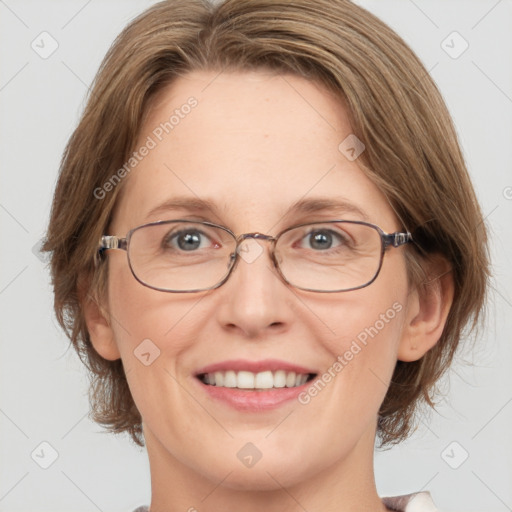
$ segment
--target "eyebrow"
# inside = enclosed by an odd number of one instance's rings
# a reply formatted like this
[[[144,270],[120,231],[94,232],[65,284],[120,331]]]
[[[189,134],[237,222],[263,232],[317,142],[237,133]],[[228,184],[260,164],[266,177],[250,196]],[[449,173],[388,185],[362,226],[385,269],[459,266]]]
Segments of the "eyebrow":
[[[359,207],[343,198],[339,199],[330,198],[316,197],[317,198],[302,199],[298,200],[289,207],[284,216],[287,217],[294,214],[309,214],[325,212],[334,213],[353,213],[368,222],[369,216]],[[219,208],[215,202],[210,199],[203,199],[186,196],[179,196],[166,201],[152,209],[148,213],[147,217],[158,215],[171,211],[180,210],[185,210],[198,213],[212,212],[216,214],[220,213]],[[225,204],[224,209],[227,209]]]

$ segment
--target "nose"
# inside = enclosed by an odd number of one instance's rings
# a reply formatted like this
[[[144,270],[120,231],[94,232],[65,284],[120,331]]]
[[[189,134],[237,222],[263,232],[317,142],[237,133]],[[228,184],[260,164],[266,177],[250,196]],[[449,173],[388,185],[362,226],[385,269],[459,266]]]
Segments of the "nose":
[[[237,261],[227,281],[217,291],[222,293],[222,299],[217,310],[218,319],[225,329],[233,331],[237,330],[247,337],[263,337],[270,331],[275,332],[284,330],[290,325],[293,315],[290,305],[291,292],[288,284],[283,281],[277,272],[270,255],[270,248],[272,237],[255,233],[247,235],[242,235],[238,250]]]

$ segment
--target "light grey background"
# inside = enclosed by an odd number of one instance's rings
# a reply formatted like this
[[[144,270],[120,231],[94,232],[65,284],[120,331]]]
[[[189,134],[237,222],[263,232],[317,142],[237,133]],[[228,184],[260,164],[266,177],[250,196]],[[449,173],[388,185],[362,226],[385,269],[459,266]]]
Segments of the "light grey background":
[[[106,434],[88,419],[87,374],[53,319],[51,290],[47,270],[34,249],[45,231],[60,157],[84,104],[84,97],[105,52],[124,24],[154,2],[141,0],[71,1],[0,0],[0,104],[2,119],[0,127],[1,169],[0,208],[1,241],[0,262],[0,511],[128,511],[150,501],[149,469],[145,452],[122,437]],[[376,474],[379,494],[390,495],[429,489],[442,511],[512,511],[512,337],[512,236],[512,1],[503,0],[361,0],[357,1],[390,24],[414,48],[438,85],[454,118],[467,161],[492,237],[494,279],[487,324],[474,347],[466,340],[463,351],[443,386],[446,395],[436,412],[422,417],[418,432],[404,444],[376,455]],[[44,60],[31,46],[33,40],[41,52],[50,50],[51,40],[40,41],[44,30],[59,44],[57,50]],[[46,470],[39,465],[51,462],[51,448],[40,443],[47,441],[59,456]],[[453,58],[464,46],[464,39],[470,47],[457,58]]]

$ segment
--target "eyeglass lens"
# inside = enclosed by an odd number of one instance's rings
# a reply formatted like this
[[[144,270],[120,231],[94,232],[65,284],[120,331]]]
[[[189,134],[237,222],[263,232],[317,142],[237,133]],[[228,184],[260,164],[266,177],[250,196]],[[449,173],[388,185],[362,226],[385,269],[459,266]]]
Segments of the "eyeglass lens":
[[[153,288],[171,291],[187,291],[213,288],[225,278],[233,265],[236,240],[227,230],[199,223],[177,222],[151,224],[135,229],[130,236],[128,254],[132,271],[140,281]],[[317,223],[293,228],[282,233],[276,245],[275,252],[281,273],[291,285],[305,289],[321,291],[341,291],[361,287],[373,280],[379,269],[381,261],[382,243],[379,231],[372,226],[345,221],[334,223]],[[253,241],[264,246],[264,241]]]

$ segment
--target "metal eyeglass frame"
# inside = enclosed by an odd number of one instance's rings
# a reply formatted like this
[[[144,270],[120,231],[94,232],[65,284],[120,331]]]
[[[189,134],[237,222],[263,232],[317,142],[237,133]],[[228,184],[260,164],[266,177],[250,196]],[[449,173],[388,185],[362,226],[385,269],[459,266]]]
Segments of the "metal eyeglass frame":
[[[341,220],[334,220],[310,222],[296,225],[286,228],[274,237],[257,232],[251,233],[245,233],[238,236],[227,227],[206,221],[199,221],[187,219],[178,219],[174,220],[162,220],[141,225],[130,230],[124,238],[111,235],[102,235],[98,249],[100,254],[107,250],[116,249],[125,250],[127,253],[128,263],[132,274],[139,283],[149,288],[168,293],[190,293],[215,289],[223,285],[228,279],[239,262],[239,248],[242,242],[249,238],[271,241],[270,255],[276,270],[283,281],[287,284],[297,289],[321,293],[336,293],[350,291],[363,288],[373,283],[379,274],[383,263],[384,254],[389,247],[399,247],[412,241],[412,236],[410,232],[402,232],[386,233],[379,226],[363,221]],[[381,239],[381,248],[379,265],[373,278],[363,285],[341,290],[317,290],[295,286],[284,277],[275,256],[275,247],[278,240],[284,233],[296,228],[310,225],[330,223],[345,223],[363,225],[370,227],[377,231]],[[178,223],[200,224],[222,229],[231,235],[236,243],[234,252],[231,256],[231,261],[229,269],[225,277],[218,283],[211,287],[192,290],[170,290],[152,286],[139,279],[132,267],[128,250],[131,237],[134,232],[148,226]]]

